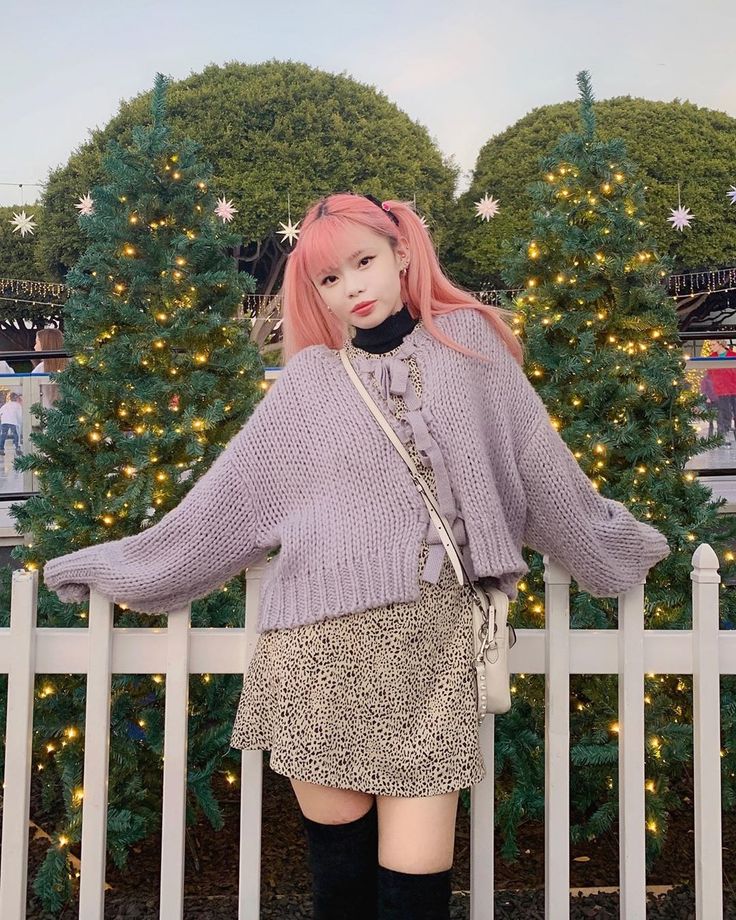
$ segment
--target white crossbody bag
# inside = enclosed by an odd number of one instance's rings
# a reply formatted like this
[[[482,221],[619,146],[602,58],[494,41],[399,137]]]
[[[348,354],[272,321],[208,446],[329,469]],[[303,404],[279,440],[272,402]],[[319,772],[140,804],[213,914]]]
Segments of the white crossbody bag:
[[[495,587],[484,587],[470,579],[464,565],[460,551],[449,523],[441,512],[434,497],[407,451],[355,371],[344,348],[339,350],[340,358],[356,388],[408,467],[415,485],[425,501],[430,517],[437,529],[460,584],[469,584],[474,594],[472,609],[473,650],[476,681],[477,718],[481,723],[487,712],[498,714],[508,711],[511,707],[508,653],[517,640],[513,626],[507,622],[509,599],[505,593]]]

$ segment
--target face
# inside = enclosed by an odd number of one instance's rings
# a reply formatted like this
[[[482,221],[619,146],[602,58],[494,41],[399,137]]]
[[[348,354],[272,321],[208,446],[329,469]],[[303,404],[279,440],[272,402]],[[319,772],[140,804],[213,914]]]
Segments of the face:
[[[313,276],[312,281],[326,306],[338,319],[357,328],[369,329],[377,326],[389,316],[400,311],[402,306],[399,270],[409,262],[408,250],[403,241],[394,249],[387,238],[365,227],[351,227],[345,234],[342,250],[337,259],[338,263]],[[354,310],[360,304],[366,304],[365,309]]]

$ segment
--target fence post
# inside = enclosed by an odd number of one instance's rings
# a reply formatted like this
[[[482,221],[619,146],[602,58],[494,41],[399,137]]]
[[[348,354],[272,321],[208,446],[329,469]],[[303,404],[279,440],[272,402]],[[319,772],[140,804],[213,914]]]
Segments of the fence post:
[[[693,554],[691,577],[693,584],[693,716],[694,794],[696,916],[705,920],[723,917],[722,872],[720,719],[719,613],[719,588],[718,557],[710,545],[702,543]]]
[[[570,736],[569,719],[570,633],[569,626],[570,574],[546,555],[543,559],[545,588],[545,887],[545,917],[550,920],[569,916],[570,904],[569,890],[570,808],[569,778]]]
[[[618,597],[618,696],[619,748],[618,752],[620,913],[621,920],[639,920],[646,916],[645,809],[644,716],[644,582],[633,587]]]
[[[160,916],[169,920],[181,920],[183,912],[185,861],[186,799],[188,772],[188,710],[189,688],[189,653],[191,606],[169,612],[167,632],[167,663],[165,693],[165,727],[162,820]]]
[[[86,714],[85,721],[80,892],[79,896],[80,916],[92,920],[102,920],[104,913],[109,760],[113,623],[114,605],[109,599],[94,591],[90,594],[88,628],[86,638],[88,645],[86,688]]]
[[[495,770],[494,766],[495,716],[489,712],[480,727],[480,746],[486,769],[486,777],[478,784],[471,787],[470,916],[470,920],[494,920],[494,816]]]
[[[261,837],[263,772],[263,752],[259,750],[242,750],[241,755],[241,787],[238,916],[240,920],[249,920],[260,916]],[[257,625],[261,583],[268,562],[262,562],[248,568],[246,573],[245,624],[246,639],[243,672],[247,672],[258,640]]]
[[[11,655],[8,677],[7,708],[3,794],[2,859],[0,866],[0,917],[19,919],[26,917],[26,898],[28,851],[28,830],[32,760],[33,718],[38,571],[13,571],[9,639]]]

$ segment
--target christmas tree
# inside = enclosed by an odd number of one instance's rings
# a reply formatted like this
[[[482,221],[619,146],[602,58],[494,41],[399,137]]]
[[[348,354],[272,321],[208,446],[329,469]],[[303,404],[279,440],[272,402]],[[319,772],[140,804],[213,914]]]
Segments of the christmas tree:
[[[105,160],[106,183],[80,198],[80,220],[90,245],[67,279],[73,293],[65,309],[66,343],[74,359],[56,378],[61,398],[50,410],[36,404],[43,430],[30,436],[37,450],[17,460],[17,467],[37,473],[39,493],[12,509],[19,531],[33,536],[29,544],[16,547],[12,554],[29,570],[41,570],[46,560],[94,544],[139,533],[176,506],[247,420],[263,393],[263,363],[236,315],[244,293],[254,289],[252,277],[238,274],[231,252],[241,241],[224,228],[230,210],[216,205],[210,165],[199,160],[196,144],[171,138],[166,115],[167,79],[158,74],[152,98],[152,125],[135,129],[129,149],[111,141]],[[85,682],[81,676],[39,676],[33,740],[35,772],[46,814],[36,820],[47,825],[52,837],[46,858],[33,886],[46,908],[58,911],[73,893],[68,849],[80,841],[84,734]],[[165,685],[161,675],[115,675],[112,688],[111,741],[107,843],[116,865],[124,866],[130,846],[156,830],[160,820]],[[214,781],[234,780],[227,768],[230,730],[242,677],[201,675],[190,681],[188,820],[191,824],[200,808],[216,828],[222,824]],[[243,626],[243,588],[241,576],[192,607],[194,626]],[[38,624],[68,627],[86,626],[87,604],[63,604],[40,583]],[[166,626],[166,619],[115,608],[116,626]],[[230,766],[237,767],[240,753],[232,752]]]
[[[531,188],[535,205],[532,238],[507,246],[505,281],[521,291],[516,300],[518,326],[527,346],[526,373],[548,408],[552,422],[600,494],[624,503],[635,516],[666,534],[672,553],[649,573],[645,595],[645,626],[686,630],[692,623],[690,570],[693,551],[707,541],[719,555],[722,581],[733,577],[736,522],[718,512],[720,501],[684,467],[692,457],[723,442],[717,437],[700,439],[694,425],[705,406],[704,397],[687,383],[674,306],[661,282],[668,269],[655,250],[641,215],[645,190],[620,140],[604,140],[597,136],[592,89],[587,71],[579,75],[580,132],[565,135],[541,162],[544,177]],[[618,749],[617,678],[580,675],[571,677],[571,800],[574,843],[602,833],[617,820]],[[645,676],[647,853],[650,860],[661,848],[667,830],[668,812],[680,806],[692,777],[692,676]],[[505,837],[505,854],[516,855],[515,830],[522,815],[542,815],[544,685],[540,679],[515,675],[515,709],[499,722],[498,752],[503,779],[498,815]],[[530,572],[521,583],[514,624],[538,628],[544,625],[543,565],[539,554],[524,549]],[[573,591],[570,606],[572,628],[616,628],[617,601]],[[735,681],[724,677],[723,731],[726,739],[736,732]],[[733,746],[723,754],[724,803],[734,802],[736,755]],[[736,603],[731,591],[720,595],[723,628],[736,624]]]

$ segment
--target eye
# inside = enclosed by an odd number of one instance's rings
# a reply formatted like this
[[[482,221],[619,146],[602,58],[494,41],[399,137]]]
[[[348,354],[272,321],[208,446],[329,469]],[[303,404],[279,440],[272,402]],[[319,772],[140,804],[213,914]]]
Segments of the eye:
[[[327,284],[330,280],[335,278],[335,276],[330,275],[332,276],[326,276],[322,279],[321,284],[323,286]]]
[[[371,256],[367,256],[362,258],[359,262],[359,264],[363,264],[365,262],[370,262],[375,257]]]

